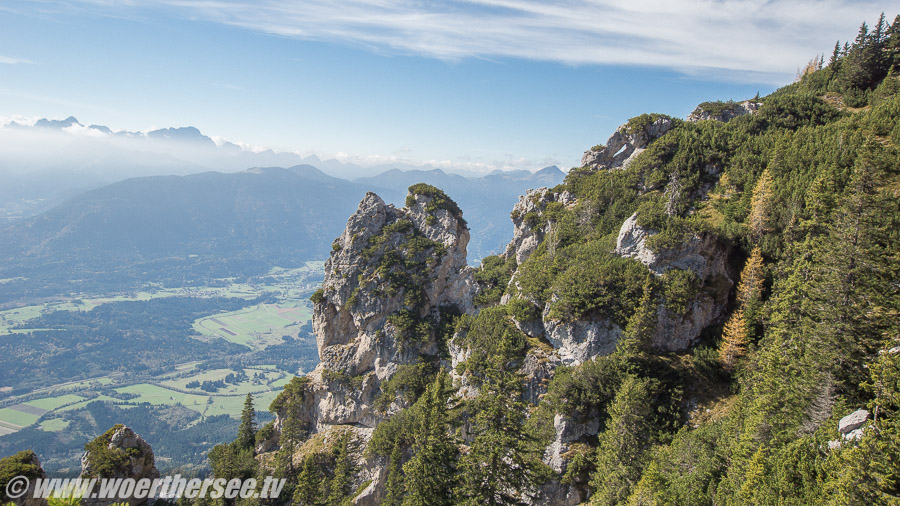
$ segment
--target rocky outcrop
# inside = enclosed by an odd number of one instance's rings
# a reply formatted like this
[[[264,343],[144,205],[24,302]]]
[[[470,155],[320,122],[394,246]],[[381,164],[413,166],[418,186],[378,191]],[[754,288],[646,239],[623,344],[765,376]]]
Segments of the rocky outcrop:
[[[0,468],[10,473],[0,477],[0,503],[6,504],[8,502],[17,506],[47,506],[47,500],[34,498],[37,479],[47,479],[47,474],[43,469],[37,456],[32,450],[25,450],[0,460]],[[25,477],[24,481],[17,477]]]
[[[763,104],[760,102],[748,100],[741,102],[721,102],[705,103],[698,106],[686,119],[689,122],[696,122],[706,120],[711,120],[723,122],[727,122],[735,118],[748,114],[756,113]]]
[[[506,258],[515,257],[517,264],[523,264],[548,234],[552,232],[555,223],[544,216],[548,206],[555,203],[568,207],[576,205],[576,198],[569,191],[555,192],[545,187],[526,191],[526,195],[520,197],[519,201],[515,204],[511,216],[514,227],[513,239],[506,248]]]
[[[436,359],[439,351],[440,327],[450,315],[472,312],[475,286],[472,271],[465,263],[469,232],[458,208],[442,191],[422,185],[412,186],[404,208],[395,208],[373,193],[368,193],[350,218],[344,231],[334,243],[332,253],[325,265],[325,277],[322,288],[314,297],[313,323],[321,362],[307,377],[303,399],[295,403],[297,414],[311,434],[339,425],[373,428],[386,417],[404,407],[402,400],[394,401],[384,412],[373,408],[382,384],[390,379],[401,366],[416,363],[422,356]],[[284,413],[280,413],[274,427],[280,430]]]
[[[579,320],[568,322],[544,319],[545,337],[556,349],[562,363],[568,365],[578,365],[598,355],[606,355],[615,351],[617,341],[623,330],[617,325],[607,320]],[[549,312],[550,302],[545,309],[545,313]]]
[[[624,125],[620,126],[608,140],[605,146],[599,145],[585,151],[581,160],[581,167],[596,170],[624,169],[655,140],[667,133],[674,125],[673,119],[662,115],[647,115],[634,118]]]
[[[151,446],[130,428],[123,425],[117,425],[87,445],[87,450],[81,457],[81,478],[131,478],[135,480],[160,478],[160,474],[155,465],[155,457]],[[116,503],[127,503],[131,505],[143,504],[147,502],[146,498],[139,499],[126,497],[99,499],[82,499],[85,506],[100,506]]]
[[[657,276],[665,276],[668,271],[675,269],[693,272],[700,281],[700,290],[683,312],[673,311],[663,302],[658,307],[657,333],[653,341],[654,346],[663,351],[680,351],[688,348],[704,329],[724,317],[730,292],[734,283],[728,264],[730,249],[711,234],[692,234],[676,248],[656,251],[649,247],[648,240],[656,231],[639,226],[636,213],[623,223],[618,234],[615,253],[624,257],[635,258],[646,266]]]

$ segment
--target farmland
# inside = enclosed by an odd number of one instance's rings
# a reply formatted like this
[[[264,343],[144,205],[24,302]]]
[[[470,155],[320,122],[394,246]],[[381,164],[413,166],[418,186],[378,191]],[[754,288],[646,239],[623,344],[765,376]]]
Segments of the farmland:
[[[167,461],[174,465],[205,466],[205,454],[214,443],[232,438],[247,393],[252,395],[261,420],[268,420],[267,407],[293,376],[311,370],[319,360],[311,330],[311,306],[307,298],[317,287],[322,275],[322,262],[310,262],[296,269],[273,268],[266,275],[248,279],[220,278],[206,286],[170,288],[149,284],[132,292],[105,294],[78,294],[0,308],[0,369],[5,372],[0,381],[0,454],[10,454],[27,448],[44,449],[55,457],[42,463],[49,472],[76,472],[84,443],[109,428],[108,424],[125,423],[152,438],[155,450],[161,444],[160,462]],[[85,349],[74,356],[67,352],[68,344]]]
[[[307,301],[284,304],[259,304],[253,307],[231,312],[227,312],[200,319],[194,323],[193,327],[199,334],[209,337],[219,338],[256,349],[262,349],[271,344],[279,342],[288,327],[301,325],[310,319],[312,312]]]
[[[195,370],[196,363],[184,368],[156,382],[146,382],[116,385],[121,379],[106,377],[84,382],[62,384],[43,390],[49,395],[25,400],[18,398],[4,400],[0,413],[0,435],[10,434],[28,426],[38,424],[42,430],[52,432],[66,429],[76,413],[92,402],[100,401],[112,403],[123,409],[147,403],[156,406],[180,406],[196,412],[203,417],[225,415],[235,418],[239,415],[246,395],[252,394],[259,409],[265,410],[284,384],[290,380],[291,375],[266,365],[253,366],[236,369]],[[229,375],[246,378],[210,392],[186,386],[194,382],[221,382]],[[96,385],[104,386],[101,390],[116,395],[112,396],[97,392]],[[66,393],[57,396],[48,394],[76,391],[80,394]]]

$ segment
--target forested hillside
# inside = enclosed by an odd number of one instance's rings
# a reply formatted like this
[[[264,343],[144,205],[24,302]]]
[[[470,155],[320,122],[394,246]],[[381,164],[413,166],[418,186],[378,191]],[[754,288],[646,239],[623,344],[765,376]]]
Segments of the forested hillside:
[[[571,170],[562,186],[525,196],[512,215],[518,235],[504,256],[487,258],[475,273],[477,309],[457,318],[454,336],[436,331],[420,305],[401,310],[414,319],[397,335],[399,368],[380,387],[373,432],[340,425],[339,417],[324,421],[319,388],[348,393],[371,384],[365,369],[325,370],[294,381],[271,407],[282,422],[279,435],[268,427],[259,432],[257,453],[282,437],[278,452],[262,454],[256,467],[251,446],[226,445],[212,455],[216,475],[267,472],[291,476],[296,504],[340,504],[351,496],[359,504],[551,503],[636,504],[893,504],[900,495],[900,289],[900,82],[894,66],[900,62],[900,16],[889,27],[882,18],[871,31],[864,24],[853,44],[837,45],[831,61],[813,60],[796,83],[748,103],[704,103],[688,122],[648,113],[622,126],[619,137],[645,140],[628,160],[601,161],[607,146],[595,146],[592,165]],[[360,303],[332,293],[326,273],[326,289],[313,298],[322,314]],[[852,434],[838,420],[862,408],[869,418]],[[382,262],[373,275],[401,272]],[[398,326],[386,324],[382,336],[387,340]],[[408,205],[420,202],[411,187]]]

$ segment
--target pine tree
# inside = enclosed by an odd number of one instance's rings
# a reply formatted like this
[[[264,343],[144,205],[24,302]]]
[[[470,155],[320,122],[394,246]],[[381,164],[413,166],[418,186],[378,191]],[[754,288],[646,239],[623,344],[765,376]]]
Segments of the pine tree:
[[[841,48],[839,40],[836,43],[831,56],[828,63],[828,67],[830,70],[829,79],[833,79],[834,75],[839,71],[839,62],[841,55]]]
[[[255,435],[256,431],[255,412],[252,395],[247,394],[241,416],[241,421],[235,442],[236,447],[240,449],[253,449],[255,445]]]
[[[338,438],[333,451],[335,460],[334,473],[329,485],[329,490],[328,503],[336,505],[343,503],[345,498],[351,493],[351,486],[355,467],[352,458],[351,452],[352,440],[351,431],[345,430]]]
[[[885,60],[885,66],[889,68],[892,66],[900,68],[900,15],[897,15],[894,21],[887,31],[886,39],[884,44]]]
[[[462,479],[458,494],[466,499],[465,504],[485,504],[489,505],[518,504],[522,502],[523,497],[531,493],[540,481],[544,469],[539,456],[528,444],[530,437],[525,431],[526,405],[522,398],[523,390],[522,378],[510,363],[515,346],[505,334],[497,352],[490,356],[485,379],[481,386],[479,394],[472,403],[475,413],[473,426],[474,438],[468,453],[463,456],[460,463]]]
[[[754,188],[750,206],[750,213],[748,217],[747,222],[751,235],[755,240],[759,240],[763,235],[771,230],[771,203],[774,195],[773,186],[773,179],[767,167],[761,174]]]
[[[657,307],[653,293],[653,276],[649,273],[644,282],[642,295],[635,311],[629,319],[626,325],[625,330],[617,344],[617,350],[627,361],[631,361],[642,356],[650,350],[652,341],[656,331],[657,319]]]
[[[743,308],[738,308],[732,314],[726,323],[723,332],[723,339],[719,349],[719,359],[725,369],[729,371],[733,371],[739,358],[745,354],[748,338]]]
[[[293,496],[293,504],[301,506],[317,506],[324,504],[322,487],[323,477],[313,455],[308,455],[303,461],[301,470]]]
[[[390,455],[385,487],[386,494],[382,504],[384,506],[398,506],[402,504],[404,496],[406,492],[405,481],[403,473],[402,461],[403,453],[399,436],[395,441]]]
[[[892,226],[890,214],[885,213],[895,202],[881,187],[887,167],[897,162],[878,142],[870,140],[861,148],[854,165],[850,182],[845,190],[843,199],[830,224],[828,235],[822,242],[816,257],[821,266],[811,280],[815,287],[810,298],[815,305],[815,332],[824,347],[833,350],[837,383],[843,392],[855,392],[867,375],[864,365],[881,345],[884,331],[891,323],[884,310],[893,304],[889,296],[897,291],[890,286],[891,272],[897,272],[897,256],[886,247]]]
[[[458,452],[458,446],[454,438],[448,433],[449,429],[447,407],[449,396],[446,380],[446,373],[441,371],[425,393],[424,418],[415,439],[415,456],[403,467],[406,478],[406,487],[409,493],[402,504],[407,505],[421,506],[430,505],[449,505],[454,503],[453,494],[456,487],[456,464]]]
[[[740,275],[740,281],[737,290],[736,299],[738,304],[745,306],[754,300],[758,300],[762,295],[763,287],[765,276],[761,251],[759,247],[755,247],[745,264]]]
[[[765,277],[765,269],[760,247],[755,247],[752,251],[742,270],[736,296],[737,307],[741,309],[745,323],[748,340],[756,334],[752,331],[758,323],[762,307],[762,300]]]
[[[648,452],[651,441],[652,417],[653,413],[650,398],[649,380],[630,376],[621,385],[609,409],[610,418],[605,429],[599,436],[597,451],[597,467],[590,484],[595,491],[591,499],[592,504],[609,505],[622,504],[631,495],[633,487],[638,483],[645,464],[649,457]]]

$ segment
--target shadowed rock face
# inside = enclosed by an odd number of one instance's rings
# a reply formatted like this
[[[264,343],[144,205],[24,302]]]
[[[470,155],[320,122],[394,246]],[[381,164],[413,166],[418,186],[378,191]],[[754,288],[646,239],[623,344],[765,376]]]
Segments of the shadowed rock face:
[[[671,269],[691,270],[700,280],[702,289],[683,314],[675,314],[662,303],[658,307],[657,333],[653,341],[654,346],[665,351],[680,351],[688,348],[704,329],[724,316],[730,292],[734,284],[728,265],[729,249],[710,234],[693,235],[678,248],[656,252],[649,248],[645,242],[656,232],[638,225],[636,213],[623,223],[618,236],[615,253],[620,256],[634,258],[641,262],[657,276],[661,276]]]

